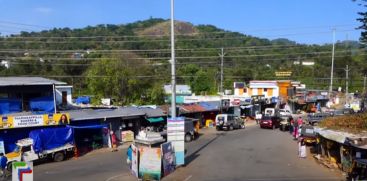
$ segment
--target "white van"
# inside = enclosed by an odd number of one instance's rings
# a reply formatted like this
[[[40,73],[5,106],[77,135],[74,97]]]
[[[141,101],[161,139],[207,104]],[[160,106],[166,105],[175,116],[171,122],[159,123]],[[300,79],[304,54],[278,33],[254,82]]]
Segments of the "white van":
[[[219,130],[227,130],[240,129],[245,128],[245,124],[242,118],[239,117],[233,114],[218,114],[216,117],[215,121],[216,125],[216,129]]]

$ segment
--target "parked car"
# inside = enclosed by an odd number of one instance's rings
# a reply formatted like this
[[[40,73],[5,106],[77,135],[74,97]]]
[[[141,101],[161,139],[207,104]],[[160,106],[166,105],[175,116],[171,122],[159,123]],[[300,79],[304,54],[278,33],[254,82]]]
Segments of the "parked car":
[[[280,109],[279,112],[280,116],[291,116],[292,115],[291,111],[283,109]]]
[[[263,116],[260,122],[260,128],[270,128],[274,129],[279,127],[280,125],[280,118],[275,116]]]
[[[229,130],[245,128],[245,125],[243,119],[233,114],[220,114],[216,116],[216,129],[219,130]]]
[[[308,114],[307,118],[307,122],[311,125],[313,126],[317,124],[324,119],[330,116],[330,114],[326,113],[311,113],[313,114]]]

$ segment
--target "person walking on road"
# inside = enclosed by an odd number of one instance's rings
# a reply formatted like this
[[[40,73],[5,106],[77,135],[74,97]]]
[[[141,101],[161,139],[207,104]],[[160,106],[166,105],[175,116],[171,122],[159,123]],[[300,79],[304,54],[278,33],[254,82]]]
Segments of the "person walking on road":
[[[7,157],[4,156],[4,153],[0,153],[0,169],[1,173],[0,175],[2,180],[4,180],[6,177],[6,169],[7,161]]]
[[[289,133],[292,134],[294,129],[294,120],[292,116],[290,119]]]
[[[306,146],[305,142],[303,138],[301,138],[299,142],[299,149],[298,147],[299,151],[299,154],[298,154],[300,158],[306,158],[307,154]]]
[[[293,135],[295,141],[297,139],[298,131],[298,122],[299,121],[295,120],[292,122],[294,123],[293,126]]]
[[[130,145],[127,150],[127,154],[126,152],[127,156],[127,165],[128,163],[130,170],[132,167],[132,155],[133,153],[132,146]]]
[[[112,150],[112,152],[118,151],[117,148],[118,140],[116,134],[112,131],[110,132],[111,136]]]

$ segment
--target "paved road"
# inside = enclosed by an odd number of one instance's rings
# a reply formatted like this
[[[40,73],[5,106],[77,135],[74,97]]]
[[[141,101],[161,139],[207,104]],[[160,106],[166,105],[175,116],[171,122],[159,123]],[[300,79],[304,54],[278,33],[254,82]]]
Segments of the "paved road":
[[[287,133],[281,132],[279,130],[261,129],[256,126],[252,126],[242,130],[237,130],[230,132],[218,132],[213,129],[204,131],[206,133],[197,140],[186,145],[187,150],[186,167],[179,168],[174,173],[163,179],[164,181],[179,180],[191,181],[202,180],[230,180],[250,180],[254,181],[275,180],[343,180],[337,173],[330,171],[322,166],[317,164],[312,158],[304,159],[297,158],[297,148],[296,144]],[[136,180],[129,173],[125,163],[126,157],[126,149],[123,149],[118,152],[96,152],[74,160],[74,159],[58,163],[50,163],[39,165],[34,168],[35,180],[45,181],[74,180],[86,181],[97,180],[95,181]]]
[[[297,146],[288,133],[277,130],[261,129],[256,126],[247,128],[244,130],[238,130],[231,132],[220,132],[212,135],[203,140],[206,144],[201,143],[200,146],[192,149],[194,152],[188,154],[188,165],[184,168],[179,169],[174,173],[163,180],[206,180],[210,181],[219,180],[224,180],[228,181],[233,180],[251,180],[255,181],[274,180],[344,180],[338,174],[327,169],[319,165],[312,158],[304,159],[297,158]]]

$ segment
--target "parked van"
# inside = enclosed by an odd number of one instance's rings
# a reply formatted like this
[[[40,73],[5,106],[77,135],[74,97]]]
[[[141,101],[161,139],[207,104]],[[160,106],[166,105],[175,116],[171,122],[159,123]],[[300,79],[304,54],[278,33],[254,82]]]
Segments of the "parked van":
[[[245,128],[245,124],[242,118],[239,117],[233,114],[218,114],[216,117],[216,129],[219,130],[227,130],[240,129]]]

